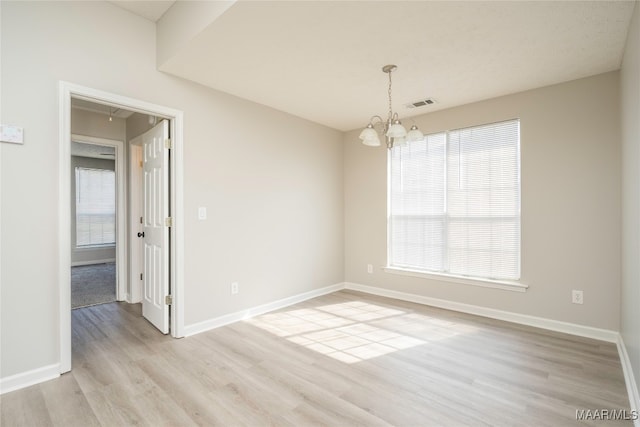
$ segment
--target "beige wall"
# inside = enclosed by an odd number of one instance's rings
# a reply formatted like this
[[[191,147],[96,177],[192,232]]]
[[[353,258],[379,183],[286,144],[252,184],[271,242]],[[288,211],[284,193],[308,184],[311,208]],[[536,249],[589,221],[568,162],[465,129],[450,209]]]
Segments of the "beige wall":
[[[343,281],[343,217],[342,144],[340,132],[158,72],[155,60],[155,25],[107,2],[1,2],[2,82],[0,121],[25,127],[25,145],[1,144],[1,318],[2,378],[59,362],[58,289],[58,268],[58,80],[62,80],[174,108],[184,112],[185,320],[187,325]],[[208,207],[208,221],[197,221],[198,206]],[[232,297],[229,287],[232,280],[240,283],[240,293]],[[24,239],[25,229],[38,239]],[[38,170],[39,174],[27,174],[27,170]]]
[[[386,263],[386,149],[366,147],[358,141],[358,130],[345,134],[345,269],[346,281],[491,308],[613,330],[619,329],[620,283],[620,152],[618,71],[419,116],[415,120],[421,130],[428,133],[520,117],[521,123],[522,208],[522,281],[531,287],[523,293],[389,274],[381,270]],[[571,304],[571,289],[584,290],[584,305]],[[368,274],[366,268],[369,263],[374,265],[374,274]]]
[[[622,293],[621,332],[631,363],[638,389],[640,389],[640,5],[636,3],[626,46],[621,73],[622,167],[622,191],[623,203],[622,216],[623,220],[622,229]]]

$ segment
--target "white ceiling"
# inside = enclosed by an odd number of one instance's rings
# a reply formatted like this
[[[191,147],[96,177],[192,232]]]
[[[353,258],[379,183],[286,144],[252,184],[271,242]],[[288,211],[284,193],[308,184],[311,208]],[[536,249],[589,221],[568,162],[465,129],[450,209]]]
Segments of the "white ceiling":
[[[364,126],[373,114],[387,116],[387,76],[380,71],[384,64],[396,64],[399,68],[393,75],[394,109],[403,117],[415,115],[619,69],[634,2],[624,1],[497,1],[407,1],[238,1],[187,43],[172,58],[159,66],[163,71],[341,130],[348,130]],[[435,98],[436,104],[409,110],[403,105],[428,97]]]
[[[100,114],[107,116],[111,116],[115,118],[120,118],[125,119],[131,116],[134,112],[117,107],[112,107],[108,105],[96,103],[82,99],[72,98],[71,101],[71,107],[73,108]]]

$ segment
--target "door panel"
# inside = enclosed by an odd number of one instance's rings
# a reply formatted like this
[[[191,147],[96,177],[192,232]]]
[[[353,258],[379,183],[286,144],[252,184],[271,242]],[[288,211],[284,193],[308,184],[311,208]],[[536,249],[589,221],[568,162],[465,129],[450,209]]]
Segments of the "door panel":
[[[169,306],[165,304],[165,296],[169,294],[169,229],[165,224],[165,220],[169,215],[169,207],[168,192],[169,188],[168,173],[169,150],[165,148],[165,141],[169,136],[168,122],[164,120],[153,128],[142,135],[143,163],[143,192],[144,198],[143,207],[144,254],[143,293],[143,316],[164,334],[169,333]]]

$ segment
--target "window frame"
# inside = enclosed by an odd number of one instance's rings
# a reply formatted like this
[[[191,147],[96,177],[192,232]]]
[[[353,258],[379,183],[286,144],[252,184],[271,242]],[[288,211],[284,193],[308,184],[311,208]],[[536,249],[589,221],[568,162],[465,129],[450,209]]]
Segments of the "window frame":
[[[387,255],[386,266],[382,268],[384,272],[406,276],[424,278],[462,284],[522,292],[526,291],[529,285],[522,282],[522,215],[521,208],[522,204],[521,145],[521,121],[519,117],[508,119],[427,133],[424,138],[434,135],[444,134],[445,142],[444,169],[445,177],[443,181],[445,202],[445,211],[443,217],[445,225],[449,222],[448,214],[449,212],[447,198],[449,197],[447,164],[450,151],[450,133],[463,130],[509,122],[517,122],[518,128],[517,153],[517,166],[518,212],[517,219],[519,223],[518,236],[518,246],[517,263],[518,277],[513,279],[497,279],[486,277],[450,273],[450,263],[446,259],[444,271],[421,269],[390,264],[393,258],[392,247],[393,222],[392,217],[392,164],[393,158],[392,149],[387,150]],[[443,257],[448,258],[449,238],[444,238]]]
[[[117,190],[118,186],[117,179],[117,174],[115,170],[99,168],[99,167],[76,166],[74,169],[75,183],[75,191],[76,189],[75,200],[75,240],[74,245],[76,250],[80,251],[101,248],[111,248],[116,246],[117,242],[117,216],[118,212],[117,205]],[[98,243],[79,244],[79,238],[80,234],[78,230],[80,223],[79,219],[78,198],[78,192],[80,191],[79,178],[79,171],[82,170],[95,171],[103,173],[113,173],[114,191],[114,207],[113,218],[114,242]]]

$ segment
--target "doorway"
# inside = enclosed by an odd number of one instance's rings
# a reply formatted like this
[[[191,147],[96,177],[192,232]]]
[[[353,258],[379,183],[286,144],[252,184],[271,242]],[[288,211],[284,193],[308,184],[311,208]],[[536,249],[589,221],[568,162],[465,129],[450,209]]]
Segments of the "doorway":
[[[60,365],[60,373],[71,371],[71,331],[70,276],[71,261],[70,252],[70,205],[71,201],[70,180],[71,124],[71,99],[79,99],[165,119],[169,138],[161,143],[170,145],[170,155],[167,155],[168,166],[167,191],[170,195],[167,210],[170,216],[164,219],[167,226],[168,244],[165,249],[168,262],[167,269],[167,283],[170,284],[171,294],[161,298],[168,304],[166,317],[171,319],[167,329],[172,337],[184,337],[183,286],[184,247],[183,232],[183,168],[182,129],[183,115],[181,111],[114,94],[109,93],[60,81],[60,90],[59,183],[60,202],[59,221],[59,259],[60,309],[59,313]],[[130,292],[127,282],[127,273],[118,274],[118,281]],[[121,252],[128,261],[127,239],[123,236],[120,241],[124,243]],[[130,229],[130,224],[121,224],[118,233]],[[120,217],[126,220],[127,214],[123,213]],[[123,160],[126,152],[123,147]],[[124,262],[121,267],[127,266]]]
[[[71,187],[70,244],[71,258],[71,309],[98,304],[124,300],[126,295],[126,280],[118,280],[125,275],[127,266],[124,243],[125,231],[125,194],[124,141],[106,139],[73,134],[71,144]]]

